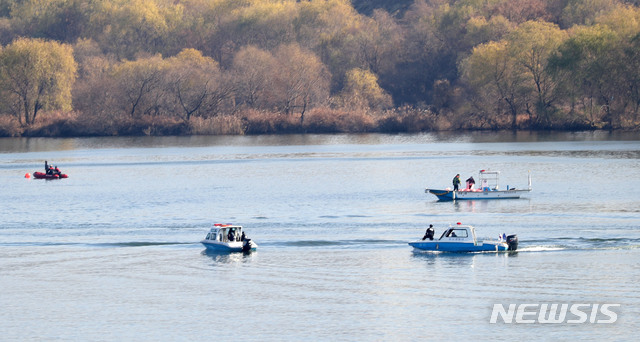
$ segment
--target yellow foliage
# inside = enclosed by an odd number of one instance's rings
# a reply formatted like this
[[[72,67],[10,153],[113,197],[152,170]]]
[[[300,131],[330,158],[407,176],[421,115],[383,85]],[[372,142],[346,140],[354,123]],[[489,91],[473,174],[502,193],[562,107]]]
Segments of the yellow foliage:
[[[65,111],[71,111],[71,91],[76,77],[77,65],[74,59],[71,46],[41,39],[19,38],[9,45],[0,52],[0,80],[3,88],[9,91],[3,100],[14,105],[10,110],[26,124],[32,124],[40,110],[50,110],[57,109]]]
[[[345,84],[342,96],[345,103],[350,103],[356,106],[363,105],[369,108],[382,109],[387,108],[391,106],[391,97],[379,86],[377,76],[370,71],[358,68],[353,68],[346,73],[345,80]]]
[[[614,10],[603,15],[597,18],[595,22],[605,25],[610,28],[619,35],[625,37],[632,37],[640,33],[640,8],[627,5],[618,5]]]
[[[183,50],[177,55],[169,59],[169,65],[180,64],[188,64],[192,66],[206,66],[212,68],[218,68],[218,64],[213,58],[204,56],[199,50],[189,48]]]

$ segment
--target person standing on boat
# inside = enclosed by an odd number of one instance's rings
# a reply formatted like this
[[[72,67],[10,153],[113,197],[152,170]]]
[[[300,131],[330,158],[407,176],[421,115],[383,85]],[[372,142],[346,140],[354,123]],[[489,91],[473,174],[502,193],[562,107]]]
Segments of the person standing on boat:
[[[475,184],[475,181],[473,177],[472,176],[466,180],[467,188],[469,190],[471,190]]]
[[[54,170],[53,167],[54,166],[49,165],[47,161],[45,159],[45,174],[49,175],[53,175]]]
[[[460,179],[460,174],[457,174],[453,179],[453,183],[454,191],[458,191],[459,190],[459,186],[461,182]]]
[[[426,240],[428,238],[429,240],[433,240],[435,231],[434,232],[433,226],[431,223],[428,229],[427,229],[425,234],[422,240]]]

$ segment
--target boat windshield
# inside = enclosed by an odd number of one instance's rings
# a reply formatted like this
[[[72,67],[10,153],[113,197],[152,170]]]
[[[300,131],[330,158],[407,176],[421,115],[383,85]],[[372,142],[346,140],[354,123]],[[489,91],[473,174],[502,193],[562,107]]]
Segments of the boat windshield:
[[[451,230],[449,229],[448,229],[444,231],[438,240],[440,240],[444,237],[445,237],[448,232]]]
[[[441,239],[444,237],[464,237],[464,238],[468,237],[468,233],[467,229],[451,228],[444,231],[440,238]]]

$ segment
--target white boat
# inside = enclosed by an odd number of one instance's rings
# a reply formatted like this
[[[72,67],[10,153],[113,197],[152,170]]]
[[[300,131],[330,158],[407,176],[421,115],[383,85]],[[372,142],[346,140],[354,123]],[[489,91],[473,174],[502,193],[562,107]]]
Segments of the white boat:
[[[512,199],[519,198],[524,194],[529,192],[532,190],[531,183],[531,177],[530,172],[528,178],[528,188],[521,189],[507,186],[506,190],[501,190],[499,187],[499,179],[500,171],[480,170],[479,173],[479,188],[468,188],[457,190],[452,190],[451,188],[439,189],[425,189],[425,193],[430,193],[438,197],[440,201],[461,200],[496,199]]]
[[[407,243],[417,250],[449,252],[490,252],[513,251],[517,250],[518,244],[518,240],[516,235],[508,235],[502,234],[499,239],[477,238],[474,226],[458,224],[454,226],[449,226],[438,239],[434,239],[434,231],[430,227],[425,236],[422,240]]]
[[[246,238],[242,226],[236,225],[215,223],[201,243],[209,250],[223,252],[247,252],[256,250],[258,245],[250,239]]]

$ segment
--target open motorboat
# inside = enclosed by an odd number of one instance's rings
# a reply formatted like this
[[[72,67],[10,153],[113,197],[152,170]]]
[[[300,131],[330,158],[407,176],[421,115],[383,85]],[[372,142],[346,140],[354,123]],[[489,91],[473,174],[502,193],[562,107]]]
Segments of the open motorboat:
[[[499,179],[500,171],[480,170],[479,173],[479,179],[480,187],[476,189],[469,185],[464,189],[455,191],[450,188],[442,189],[425,189],[425,193],[431,193],[438,197],[439,201],[462,200],[493,199],[513,199],[520,198],[522,194],[532,191],[531,182],[531,175],[528,176],[528,188],[519,189],[507,186],[506,190],[501,190],[499,187]]]
[[[256,250],[257,244],[250,239],[248,239],[242,230],[242,226],[227,224],[223,224],[215,223],[206,236],[201,242],[208,250],[223,252],[247,252]]]
[[[498,240],[477,238],[475,228],[469,225],[463,225],[459,222],[454,226],[449,226],[438,239],[434,239],[434,231],[432,227],[428,229],[423,240],[407,243],[416,249],[428,251],[457,252],[489,252],[512,251],[517,250],[518,244],[517,235],[501,235]]]

